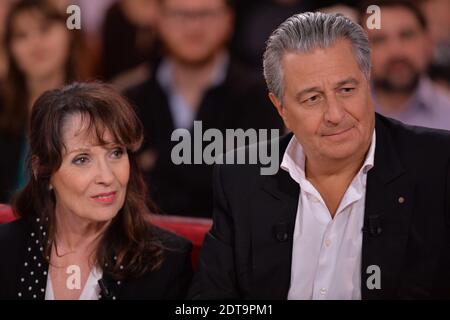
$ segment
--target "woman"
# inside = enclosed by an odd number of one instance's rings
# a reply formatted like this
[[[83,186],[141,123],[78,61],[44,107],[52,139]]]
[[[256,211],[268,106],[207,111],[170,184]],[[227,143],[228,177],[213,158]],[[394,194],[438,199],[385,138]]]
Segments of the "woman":
[[[150,225],[145,217],[152,211],[152,204],[146,204],[145,186],[137,166],[135,155],[143,140],[142,127],[134,111],[122,97],[107,85],[92,83],[88,84],[75,84],[48,92],[38,99],[32,110],[29,134],[30,148],[29,170],[31,178],[23,191],[18,194],[13,210],[21,219],[11,224],[0,227],[0,299],[179,299],[184,297],[191,278],[190,246],[189,242]]]
[[[61,86],[74,80],[84,78],[82,56],[81,36],[78,31],[69,31],[66,26],[67,15],[50,2],[43,0],[19,0],[12,5],[6,19],[4,45],[8,62],[8,73],[0,92],[0,149],[9,150],[8,155],[0,159],[0,202],[8,202],[12,193],[24,186],[28,178],[22,170],[24,161],[27,153],[25,136],[28,119],[33,102],[44,92]]]

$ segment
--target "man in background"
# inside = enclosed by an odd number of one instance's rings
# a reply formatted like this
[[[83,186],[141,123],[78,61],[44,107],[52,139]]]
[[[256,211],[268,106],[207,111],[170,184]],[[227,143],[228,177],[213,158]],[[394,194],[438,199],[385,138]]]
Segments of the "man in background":
[[[361,15],[361,24],[366,28],[372,48],[372,76],[374,97],[377,111],[385,115],[409,124],[441,129],[450,130],[450,98],[433,84],[426,74],[433,52],[433,44],[428,29],[428,24],[422,12],[411,1],[397,0],[368,1],[366,5],[362,6]],[[368,29],[366,24],[367,16],[365,12],[367,5],[378,5],[381,10],[381,29]]]
[[[171,151],[178,142],[171,142],[171,134],[175,129],[184,128],[192,133],[194,121],[202,121],[203,131],[212,128],[218,129],[224,134],[225,129],[272,128],[282,129],[282,124],[271,106],[263,83],[258,81],[255,76],[244,67],[233,60],[227,49],[227,44],[233,32],[234,8],[232,1],[226,0],[159,0],[161,15],[158,24],[158,31],[164,46],[165,53],[149,78],[143,83],[129,90],[127,95],[136,104],[146,131],[146,144],[141,156],[141,166],[146,173],[148,186],[155,200],[162,210],[170,214],[181,215],[210,217],[212,213],[212,167],[207,165],[175,165],[171,158]]]

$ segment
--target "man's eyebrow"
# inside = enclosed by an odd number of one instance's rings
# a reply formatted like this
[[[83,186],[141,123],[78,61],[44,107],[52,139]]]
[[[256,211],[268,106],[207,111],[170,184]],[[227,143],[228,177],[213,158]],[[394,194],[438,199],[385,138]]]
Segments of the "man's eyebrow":
[[[320,87],[314,86],[316,87],[312,87],[306,88],[302,90],[296,94],[296,99],[299,100],[300,100],[303,95],[312,92],[322,92],[322,89]]]
[[[350,84],[357,85],[359,84],[359,81],[355,78],[352,77],[348,78],[338,82],[336,85],[336,88],[342,87],[342,86]]]

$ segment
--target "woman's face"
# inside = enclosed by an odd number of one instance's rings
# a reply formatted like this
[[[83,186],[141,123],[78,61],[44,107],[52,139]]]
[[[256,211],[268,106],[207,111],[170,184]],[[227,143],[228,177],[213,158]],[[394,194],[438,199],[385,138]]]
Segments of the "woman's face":
[[[44,79],[53,75],[58,72],[63,72],[69,55],[70,39],[69,32],[64,23],[46,20],[43,15],[34,9],[33,11],[26,11],[18,14],[13,21],[11,49],[12,55],[20,70],[24,73],[27,78]]]
[[[56,215],[67,215],[90,222],[107,222],[114,218],[124,204],[129,179],[130,169],[128,155],[124,147],[119,145],[114,142],[110,132],[106,131],[103,138],[108,144],[100,147],[91,133],[88,132],[86,123],[80,115],[73,115],[68,118],[63,128],[63,140],[65,147],[63,151],[63,160],[60,168],[55,172],[50,181],[53,188],[56,200]]]
[[[0,0],[0,40],[3,38],[5,23],[7,15],[10,5],[11,0]],[[0,45],[1,47],[1,43]]]

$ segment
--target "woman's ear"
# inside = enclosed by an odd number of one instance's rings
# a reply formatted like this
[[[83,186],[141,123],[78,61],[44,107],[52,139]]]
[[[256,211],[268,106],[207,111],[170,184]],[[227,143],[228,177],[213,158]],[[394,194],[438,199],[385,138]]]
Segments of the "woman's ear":
[[[39,169],[39,159],[38,157],[33,155],[31,158],[31,166],[33,177],[36,181],[37,180]]]

